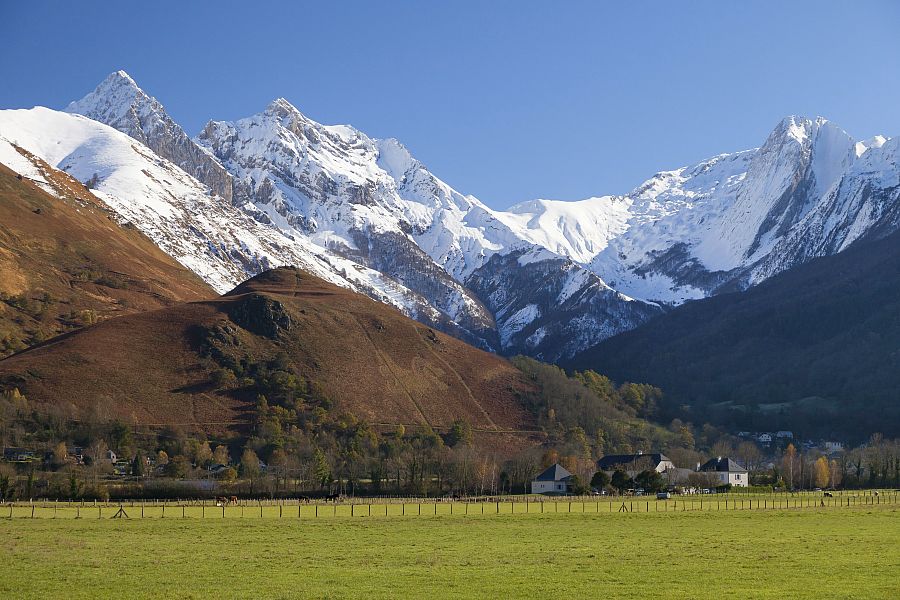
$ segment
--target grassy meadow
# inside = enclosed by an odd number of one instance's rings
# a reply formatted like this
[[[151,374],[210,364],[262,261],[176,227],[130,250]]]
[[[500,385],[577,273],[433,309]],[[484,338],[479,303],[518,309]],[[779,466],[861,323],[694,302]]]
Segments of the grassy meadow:
[[[450,515],[442,505],[438,515],[400,516],[389,506],[389,515],[333,516],[326,518],[277,518],[277,507],[264,507],[263,519],[248,506],[243,518],[212,518],[212,508],[206,507],[206,518],[180,518],[180,509],[168,508],[166,518],[112,520],[113,507],[100,517],[86,509],[81,518],[0,518],[0,598],[394,598],[537,597],[551,594],[565,597],[792,598],[900,598],[900,508],[892,504],[829,509],[636,512],[518,513]]]

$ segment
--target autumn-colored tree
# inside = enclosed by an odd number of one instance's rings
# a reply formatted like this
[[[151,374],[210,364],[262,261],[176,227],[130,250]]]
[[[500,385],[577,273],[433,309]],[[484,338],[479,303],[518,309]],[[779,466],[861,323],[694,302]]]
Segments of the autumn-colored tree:
[[[167,452],[161,449],[157,454],[156,462],[158,466],[164,466],[168,464],[169,460],[169,456]]]
[[[208,442],[204,441],[198,443],[194,449],[194,462],[199,466],[209,464],[212,459],[212,451]]]
[[[679,441],[680,446],[686,449],[693,449],[695,445],[695,439],[689,427],[683,425],[677,430]]]
[[[254,481],[260,471],[259,459],[255,451],[250,448],[245,448],[242,455],[240,467],[241,471],[241,475],[249,480],[249,492],[252,496],[254,487]]]
[[[739,444],[736,450],[736,455],[739,462],[750,472],[757,470],[759,463],[762,459],[762,453],[756,443],[745,441]]]
[[[258,475],[260,469],[258,456],[252,448],[245,448],[242,455],[240,466],[242,476],[252,478]]]
[[[832,459],[829,464],[830,476],[830,487],[835,488],[841,485],[843,472],[840,465],[836,460]]]
[[[52,462],[54,467],[58,468],[66,464],[67,459],[68,455],[66,446],[64,442],[59,442],[54,448],[52,458]]]
[[[817,459],[814,465],[814,475],[816,487],[823,488],[828,486],[830,478],[830,470],[828,460],[823,456]]]
[[[541,460],[542,466],[545,468],[557,463],[560,461],[559,453],[554,449],[548,449],[543,455]]]
[[[794,476],[797,459],[797,455],[796,448],[790,443],[785,450],[782,460],[783,472],[787,477],[787,482],[790,490],[794,488]]]
[[[227,446],[222,445],[218,445],[215,449],[213,456],[213,461],[217,464],[228,465],[230,462],[230,458]]]
[[[559,463],[567,470],[571,473],[577,474],[578,470],[578,456],[574,455],[567,455],[560,458]]]

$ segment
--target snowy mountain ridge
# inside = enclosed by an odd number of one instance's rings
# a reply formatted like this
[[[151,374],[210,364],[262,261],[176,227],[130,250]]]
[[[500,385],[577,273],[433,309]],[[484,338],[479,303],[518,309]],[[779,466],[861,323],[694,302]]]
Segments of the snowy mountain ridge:
[[[299,266],[330,282],[359,291],[417,318],[453,331],[459,329],[436,312],[426,300],[383,274],[327,252],[303,238],[290,238],[209,193],[207,188],[183,171],[129,136],[91,119],[44,108],[0,111],[0,161],[20,173],[41,181],[40,175],[14,147],[20,147],[83,182],[114,211],[123,224],[135,226],[182,264],[197,273],[220,292],[228,291],[238,283],[266,269],[284,265]]]
[[[667,306],[725,291],[743,289],[816,256],[838,252],[855,241],[885,235],[898,228],[897,142],[882,135],[861,143],[824,118],[789,117],[781,121],[759,148],[716,156],[692,166],[660,172],[627,194],[575,201],[530,200],[500,212],[440,181],[396,139],[373,139],[349,125],[319,125],[281,97],[257,114],[234,122],[210,121],[193,140],[125,72],[113,73],[92,92],[66,109],[119,129],[187,173],[205,192],[208,206],[240,209],[214,217],[205,230],[226,229],[228,220],[253,221],[255,239],[275,236],[281,247],[304,247],[303,257],[355,289],[384,297],[411,315],[488,349],[556,360],[641,323]],[[230,256],[232,249],[247,245],[237,237],[222,241],[221,256],[238,264],[233,273],[250,274],[264,264]],[[166,234],[172,238],[194,235],[190,216]],[[294,255],[278,250],[267,253],[269,263],[290,264]],[[135,212],[124,203],[110,200],[123,215]],[[34,133],[53,139],[53,130]]]

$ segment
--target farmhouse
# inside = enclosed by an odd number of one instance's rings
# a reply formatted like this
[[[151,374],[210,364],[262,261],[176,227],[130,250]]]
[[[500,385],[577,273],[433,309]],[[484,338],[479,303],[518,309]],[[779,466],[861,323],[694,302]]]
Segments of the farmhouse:
[[[674,463],[667,457],[660,453],[644,454],[642,451],[635,454],[609,455],[604,457],[597,461],[597,469],[603,471],[613,471],[617,469],[621,469],[627,472],[639,472],[645,470],[652,469],[659,473],[664,473],[669,470],[675,468]]]
[[[718,457],[708,461],[698,468],[699,472],[714,473],[721,485],[730,484],[733,486],[741,486],[745,487],[749,485],[748,471],[743,467],[729,458]]]
[[[570,483],[572,478],[572,474],[560,465],[556,463],[538,475],[531,483],[531,492],[535,494],[563,494],[568,493]]]

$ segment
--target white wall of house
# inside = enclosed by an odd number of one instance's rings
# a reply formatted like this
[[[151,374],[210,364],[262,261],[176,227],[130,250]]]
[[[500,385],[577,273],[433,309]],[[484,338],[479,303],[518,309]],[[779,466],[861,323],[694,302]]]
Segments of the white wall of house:
[[[714,474],[720,485],[729,484],[736,487],[749,487],[748,473],[743,473],[731,472],[715,471]]]
[[[730,472],[726,473],[720,473],[725,476],[725,482],[737,487],[747,487],[749,483],[748,480],[748,473],[739,473]]]
[[[749,487],[749,473],[730,473],[731,480],[730,483],[734,486]]]
[[[556,493],[567,493],[567,485],[565,482],[549,481],[538,481],[536,480],[531,482],[531,490],[533,494]]]
[[[676,468],[673,462],[667,460],[663,460],[656,466],[655,470],[659,473],[663,473],[670,469],[674,469]]]

